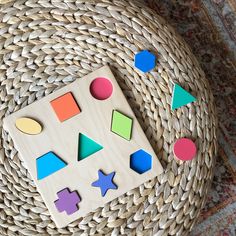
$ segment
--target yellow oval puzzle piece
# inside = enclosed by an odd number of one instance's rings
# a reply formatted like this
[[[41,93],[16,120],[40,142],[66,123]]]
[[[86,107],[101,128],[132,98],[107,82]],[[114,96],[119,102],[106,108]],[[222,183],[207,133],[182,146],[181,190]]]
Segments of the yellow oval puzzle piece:
[[[24,117],[17,119],[15,123],[17,129],[26,134],[32,135],[36,135],[41,133],[42,131],[42,127],[40,123],[39,123],[35,120],[30,118]]]

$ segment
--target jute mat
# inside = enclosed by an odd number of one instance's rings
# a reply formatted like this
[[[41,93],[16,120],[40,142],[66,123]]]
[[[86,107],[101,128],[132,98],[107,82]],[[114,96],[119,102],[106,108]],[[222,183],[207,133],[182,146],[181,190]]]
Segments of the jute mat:
[[[95,235],[187,235],[193,227],[204,204],[212,178],[217,147],[216,136],[216,115],[212,94],[204,74],[192,53],[183,41],[167,23],[153,12],[136,1],[112,0],[93,0],[89,1],[59,0],[21,0],[2,5],[0,12],[0,125],[1,133],[0,158],[0,235],[50,235],[54,234]],[[105,64],[110,65],[145,132],[163,165],[165,173],[129,192],[94,212],[62,229],[57,229],[36,188],[18,155],[11,138],[2,128],[2,118],[37,100]],[[189,137],[196,141],[199,155],[193,161],[181,163],[175,160],[172,150],[174,141],[181,137]],[[156,54],[158,59],[157,67],[151,73],[143,74],[133,67],[134,54],[142,49],[148,49]],[[172,89],[175,81],[196,96],[198,101],[174,111],[170,109]]]

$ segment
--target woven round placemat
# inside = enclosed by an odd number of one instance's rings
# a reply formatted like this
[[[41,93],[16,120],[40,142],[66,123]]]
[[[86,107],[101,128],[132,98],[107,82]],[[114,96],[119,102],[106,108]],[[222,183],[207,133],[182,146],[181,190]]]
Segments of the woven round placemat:
[[[0,152],[0,235],[41,235],[62,234],[87,235],[187,235],[194,225],[203,206],[213,176],[214,158],[216,154],[216,114],[212,95],[206,78],[194,56],[183,41],[167,23],[153,12],[136,1],[96,0],[87,1],[59,0],[19,0],[2,6],[0,12],[0,124],[1,133]],[[107,63],[114,72],[119,83],[165,169],[163,174],[118,198],[66,227],[62,229],[57,229],[28,172],[20,159],[10,136],[2,128],[2,118],[8,115],[100,67]],[[181,137],[190,137],[196,142],[198,149],[197,159],[187,162],[175,161],[172,150],[174,141]],[[157,55],[157,66],[152,72],[144,74],[133,67],[134,54],[143,49],[148,49]],[[196,102],[173,111],[170,108],[173,85],[175,81],[198,98]]]

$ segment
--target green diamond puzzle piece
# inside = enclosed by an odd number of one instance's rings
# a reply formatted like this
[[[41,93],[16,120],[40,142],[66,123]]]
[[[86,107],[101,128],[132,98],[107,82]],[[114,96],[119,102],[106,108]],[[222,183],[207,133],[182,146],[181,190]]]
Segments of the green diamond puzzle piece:
[[[80,161],[99,151],[104,148],[102,146],[93,140],[89,138],[85,135],[81,133],[79,135],[79,144],[78,157],[78,161]]]
[[[127,140],[129,140],[131,139],[131,135],[132,131],[133,120],[127,116],[115,110],[113,110],[112,121],[111,131],[115,133],[123,138]]]
[[[174,110],[180,107],[188,104],[189,103],[196,101],[196,98],[190,94],[190,93],[185,90],[180,86],[177,84],[174,85],[174,90],[173,94],[172,99],[171,109]]]

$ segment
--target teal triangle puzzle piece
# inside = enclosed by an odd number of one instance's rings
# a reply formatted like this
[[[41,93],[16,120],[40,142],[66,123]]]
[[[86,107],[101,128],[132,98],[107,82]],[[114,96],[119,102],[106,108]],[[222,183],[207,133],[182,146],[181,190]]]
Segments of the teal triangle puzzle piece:
[[[99,144],[93,140],[84,135],[85,134],[80,133],[79,136],[79,144],[78,157],[78,161],[82,160],[104,148]]]
[[[180,86],[177,84],[174,85],[174,90],[172,98],[172,102],[171,109],[173,110],[185,105],[192,102],[196,101],[196,98],[190,94],[190,93],[185,90]]]
[[[40,180],[48,176],[65,167],[67,164],[55,154],[53,152],[49,152],[36,159],[37,177],[38,180]]]

